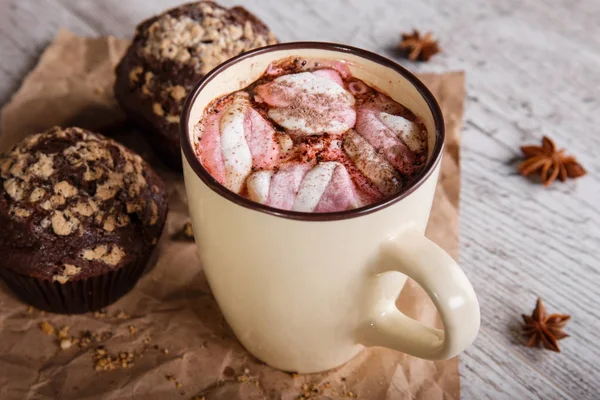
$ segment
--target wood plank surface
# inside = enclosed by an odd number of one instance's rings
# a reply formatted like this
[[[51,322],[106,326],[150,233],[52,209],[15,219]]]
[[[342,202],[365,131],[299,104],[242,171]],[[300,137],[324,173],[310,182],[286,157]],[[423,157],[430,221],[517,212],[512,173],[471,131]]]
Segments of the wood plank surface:
[[[462,146],[461,263],[479,295],[482,312],[482,328],[476,343],[461,357],[462,397],[466,399],[600,399],[599,345],[600,319],[600,156],[600,2],[596,0],[503,1],[385,0],[294,0],[237,1],[261,17],[282,41],[313,40],[342,42],[374,51],[399,61],[415,72],[466,71],[468,92]],[[0,104],[5,104],[61,26],[80,34],[131,37],[137,22],[179,2],[172,0],[0,0]],[[586,168],[589,176],[547,189],[533,184],[516,174],[520,143],[537,143],[545,133],[576,156]],[[563,312],[574,316],[565,329],[572,336],[560,342],[562,354],[524,348],[519,333],[520,313],[530,313],[538,296],[542,296],[550,312]],[[444,51],[426,64],[414,64],[398,58],[395,49],[401,32],[415,28],[435,31]],[[237,2],[222,0],[226,6]]]

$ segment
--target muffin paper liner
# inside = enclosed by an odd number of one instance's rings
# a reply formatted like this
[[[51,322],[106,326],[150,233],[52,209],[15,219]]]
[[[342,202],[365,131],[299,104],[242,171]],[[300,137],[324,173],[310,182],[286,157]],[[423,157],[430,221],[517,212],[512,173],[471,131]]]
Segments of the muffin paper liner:
[[[132,263],[120,268],[98,276],[74,281],[68,281],[63,284],[57,281],[38,279],[26,276],[4,268],[0,268],[0,275],[15,295],[25,302],[41,310],[55,313],[68,314],[79,314],[98,310],[115,302],[130,291],[135,285],[149,264],[149,260],[153,258],[153,252],[136,263]]]

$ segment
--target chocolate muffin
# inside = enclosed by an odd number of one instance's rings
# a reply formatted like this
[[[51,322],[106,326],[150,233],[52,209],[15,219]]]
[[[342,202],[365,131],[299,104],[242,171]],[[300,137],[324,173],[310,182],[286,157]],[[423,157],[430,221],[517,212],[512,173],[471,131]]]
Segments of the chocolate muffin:
[[[162,231],[167,213],[166,191],[162,180],[139,156],[113,140],[79,128],[56,128],[46,132],[29,136],[0,158],[0,274],[15,293],[24,301],[40,309],[60,313],[81,313],[99,309],[117,300],[132,288],[144,270]]]
[[[187,95],[203,76],[217,65],[236,55],[254,48],[276,43],[276,39],[263,22],[242,7],[225,8],[209,1],[202,1],[183,5],[147,20],[138,25],[133,41],[116,69],[115,97],[130,118],[144,129],[144,133],[160,157],[171,167],[181,170],[181,156],[179,142],[179,121],[183,103]]]

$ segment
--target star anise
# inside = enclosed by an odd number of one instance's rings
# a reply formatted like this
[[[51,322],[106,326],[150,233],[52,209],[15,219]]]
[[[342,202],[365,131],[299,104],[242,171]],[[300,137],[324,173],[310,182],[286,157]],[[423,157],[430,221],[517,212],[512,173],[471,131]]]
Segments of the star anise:
[[[561,314],[556,314],[546,315],[546,311],[540,298],[538,298],[536,306],[531,316],[523,314],[522,316],[524,321],[523,330],[524,334],[529,337],[527,344],[528,347],[537,347],[541,342],[545,348],[557,352],[561,352],[556,341],[570,336],[562,331],[570,317],[569,315]]]
[[[408,54],[408,59],[412,61],[427,61],[435,54],[441,51],[436,40],[435,41],[431,32],[426,33],[425,35],[421,37],[420,32],[416,29],[411,33],[404,33],[401,35],[402,39],[399,47]]]
[[[520,175],[527,176],[535,172],[540,173],[542,181],[545,186],[549,186],[558,178],[564,182],[568,178],[577,178],[586,174],[585,170],[577,161],[573,156],[564,155],[565,149],[557,150],[555,143],[549,138],[544,136],[542,142],[542,146],[522,146],[521,149],[526,159],[519,167]]]

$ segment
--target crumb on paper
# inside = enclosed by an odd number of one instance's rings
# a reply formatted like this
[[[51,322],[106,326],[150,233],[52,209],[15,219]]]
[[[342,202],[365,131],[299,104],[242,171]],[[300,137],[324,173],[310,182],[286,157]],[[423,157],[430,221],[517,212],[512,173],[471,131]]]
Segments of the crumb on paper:
[[[116,316],[115,318],[118,319],[127,319],[131,318],[131,315],[123,311],[119,311]]]
[[[33,313],[34,309],[34,307],[33,306],[29,306],[28,308],[27,306],[26,313],[26,314],[31,315]]]
[[[192,225],[189,221],[185,223],[183,227],[183,234],[186,239],[194,240],[194,235]]]
[[[174,383],[175,386],[177,390],[181,390],[183,388],[183,384],[177,380],[175,376],[167,374],[165,377],[168,381]]]
[[[57,338],[60,340],[63,340],[68,338],[69,336],[69,326],[63,326],[62,328],[58,330],[57,334]]]
[[[134,359],[135,357],[133,352],[121,352],[116,355],[112,355],[106,351],[106,350],[103,346],[99,346],[101,347],[96,348],[93,355],[94,361],[94,370],[99,372],[104,371],[109,371],[114,370],[118,368],[129,368],[134,366]]]
[[[105,310],[100,310],[93,313],[93,316],[97,318],[106,318],[107,316],[107,311]]]
[[[39,325],[40,330],[43,332],[47,335],[54,335],[55,333],[55,329],[50,323],[46,321],[42,321]]]
[[[162,349],[163,354],[169,354],[169,350],[165,348]]]
[[[105,93],[105,89],[104,88],[100,86],[96,86],[94,89],[94,91],[96,94],[103,95]]]
[[[69,339],[62,339],[60,342],[60,347],[62,350],[66,350],[69,349],[72,345],[72,341]]]
[[[94,333],[90,331],[81,331],[79,337],[73,337],[71,340],[81,348],[85,348],[90,346],[91,344],[101,342],[106,340],[112,337],[112,332],[108,331],[101,333]]]
[[[302,393],[295,398],[298,400],[304,400],[321,398],[324,396],[330,399],[329,395],[335,396],[341,398],[356,398],[359,396],[351,390],[343,389],[337,389],[333,388],[331,382],[327,381],[319,384],[311,383],[306,383],[302,384],[301,389]]]
[[[128,328],[129,333],[132,337],[133,336],[137,333],[137,328],[133,325],[129,325]]]

